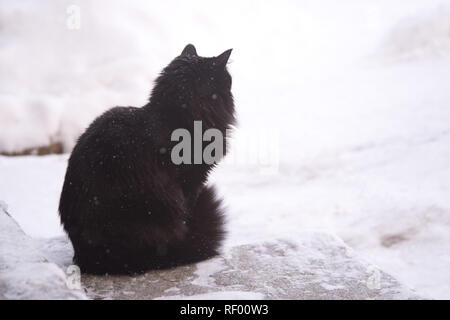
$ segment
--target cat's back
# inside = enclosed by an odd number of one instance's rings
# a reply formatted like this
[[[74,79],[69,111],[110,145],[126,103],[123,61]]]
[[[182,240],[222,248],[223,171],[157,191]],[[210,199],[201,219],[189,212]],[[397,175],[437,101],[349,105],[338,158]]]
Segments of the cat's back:
[[[116,107],[107,111],[96,119],[92,123],[80,137],[69,158],[64,187],[64,191],[70,191],[69,189],[97,188],[116,185],[123,185],[125,179],[136,178],[152,161],[152,142],[144,119],[141,108],[129,107]]]
[[[104,113],[93,121],[83,134],[79,138],[70,158],[69,162],[85,162],[89,160],[106,161],[113,159],[123,158],[128,155],[132,149],[141,149],[147,142],[142,123],[141,109],[134,107],[114,107]]]
[[[88,209],[96,199],[103,204],[115,205],[117,201],[122,200],[117,196],[132,194],[136,183],[131,180],[137,180],[149,160],[148,144],[152,144],[146,138],[146,133],[143,129],[141,108],[129,107],[116,107],[107,111],[93,121],[83,134],[79,138],[70,156],[60,201],[60,212],[62,217],[71,214],[74,203],[79,207],[79,211],[88,211]],[[102,206],[96,205],[97,210]]]

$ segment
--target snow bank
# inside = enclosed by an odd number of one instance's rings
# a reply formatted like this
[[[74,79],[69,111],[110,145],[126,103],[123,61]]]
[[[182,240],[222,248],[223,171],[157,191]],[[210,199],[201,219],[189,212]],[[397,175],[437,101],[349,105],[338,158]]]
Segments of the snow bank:
[[[421,8],[434,5],[440,1],[417,0],[395,5],[388,1],[349,1],[342,3],[326,0],[317,3],[281,1],[275,3],[230,1],[225,5],[204,0],[163,3],[135,0],[124,6],[121,1],[42,1],[24,0],[19,2],[3,0],[0,9],[0,70],[0,152],[13,152],[61,141],[66,151],[70,151],[77,138],[91,121],[105,110],[117,105],[145,105],[155,75],[189,42],[196,44],[200,55],[215,55],[230,47],[234,48],[231,67],[234,77],[236,100],[250,105],[250,111],[264,109],[266,97],[260,97],[262,92],[271,92],[278,97],[283,95],[272,85],[294,83],[298,85],[319,78],[326,78],[331,71],[341,70],[358,62],[360,57],[376,47],[381,36],[399,17],[420,12]],[[433,33],[435,28],[431,29],[415,41],[409,34],[403,41],[418,43]],[[440,28],[436,31],[444,37],[444,29]],[[445,16],[441,16],[439,24],[445,22]]]
[[[156,39],[148,38],[147,52],[140,50],[141,44],[132,39],[129,35],[134,34],[139,38],[147,31],[140,29],[141,23],[137,22],[131,28],[129,23],[117,24],[119,11],[111,10],[118,4],[106,3],[91,4],[87,1],[80,1],[82,25],[81,29],[70,29],[68,23],[71,16],[69,9],[71,3],[66,1],[57,2],[43,1],[38,3],[34,1],[3,1],[0,13],[2,24],[0,31],[1,38],[0,65],[2,72],[0,79],[0,109],[2,134],[0,140],[0,150],[9,152],[20,151],[27,148],[46,145],[55,141],[62,141],[66,150],[70,150],[79,134],[101,112],[116,105],[140,104],[144,102],[150,86],[150,75],[155,76],[158,57],[162,53],[155,48]],[[125,10],[119,10],[125,15],[124,20],[140,19]],[[140,68],[145,62],[145,70]]]
[[[438,9],[431,10],[427,10],[419,15],[412,16],[404,19],[397,23],[387,36],[380,50],[382,58],[390,62],[399,61],[408,61],[435,58],[446,58],[450,57],[450,6],[442,4]]]
[[[67,278],[64,272],[55,264],[47,260],[41,253],[39,248],[33,240],[24,234],[18,225],[8,214],[3,203],[0,207],[0,299],[81,299],[86,298],[81,291],[68,289],[67,285]]]

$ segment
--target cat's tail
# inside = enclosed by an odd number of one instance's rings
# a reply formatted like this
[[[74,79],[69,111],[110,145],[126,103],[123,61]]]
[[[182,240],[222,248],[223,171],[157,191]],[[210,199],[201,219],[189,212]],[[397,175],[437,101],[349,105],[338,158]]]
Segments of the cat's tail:
[[[191,213],[189,218],[186,222],[189,230],[180,248],[179,252],[180,258],[186,262],[195,262],[209,258],[218,254],[222,242],[225,236],[225,230],[222,200],[218,198],[214,186],[204,186],[198,197],[195,205]]]

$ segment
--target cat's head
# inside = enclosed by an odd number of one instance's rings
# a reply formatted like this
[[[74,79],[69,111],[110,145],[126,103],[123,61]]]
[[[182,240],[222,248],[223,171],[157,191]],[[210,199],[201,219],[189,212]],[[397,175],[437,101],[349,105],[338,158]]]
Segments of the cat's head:
[[[199,93],[204,95],[208,90],[211,94],[215,90],[231,91],[232,80],[227,68],[227,64],[232,51],[232,49],[227,50],[215,57],[202,57],[197,54],[196,49],[192,44],[188,44],[183,50],[181,54],[173,60],[165,70],[171,72],[171,71],[180,72],[182,69],[186,81],[190,81],[198,85]]]
[[[227,69],[227,65],[232,49],[227,50],[220,54],[214,57],[202,57],[198,55],[196,49],[192,44],[188,44],[182,51],[162,72],[156,81],[151,100],[162,100],[166,104],[200,112],[202,108],[216,107],[219,109],[225,109],[231,113],[234,111],[233,102],[233,98],[231,93],[232,79]]]

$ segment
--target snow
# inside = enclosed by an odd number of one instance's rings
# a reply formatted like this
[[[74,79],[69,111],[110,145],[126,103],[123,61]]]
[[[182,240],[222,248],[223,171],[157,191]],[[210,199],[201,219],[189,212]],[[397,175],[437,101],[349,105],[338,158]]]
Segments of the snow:
[[[32,156],[28,157],[20,157],[14,158],[0,157],[0,196],[2,200],[8,204],[9,210],[25,232],[31,236],[40,237],[50,237],[56,235],[63,235],[63,230],[59,223],[58,212],[59,197],[67,164],[67,156],[51,156],[43,157]]]
[[[61,141],[67,151],[71,149],[77,136],[99,113],[115,105],[144,105],[150,90],[151,82],[163,66],[189,42],[196,44],[200,55],[216,55],[228,48],[235,48],[231,58],[237,96],[241,101],[246,95],[253,99],[249,110],[247,114],[260,104],[269,105],[260,93],[276,84],[286,84],[294,82],[298,85],[325,76],[331,72],[354,64],[357,59],[375,49],[389,28],[403,18],[412,16],[415,20],[418,13],[445,1],[416,0],[396,5],[386,0],[373,4],[368,1],[351,0],[344,5],[328,0],[319,2],[243,3],[234,0],[223,6],[204,0],[188,3],[181,1],[157,4],[137,0],[124,8],[120,1],[79,1],[75,4],[65,1],[58,2],[25,0],[20,2],[3,0],[0,15],[2,22],[1,37],[0,67],[4,76],[0,77],[0,105],[2,134],[0,138],[0,150],[10,152],[47,144],[51,141]],[[436,44],[448,43],[447,16],[442,14],[436,18],[432,17],[426,32],[411,38],[412,48],[402,44],[401,52],[414,49],[427,38],[436,50],[441,51],[449,47]],[[392,35],[395,44],[412,37],[405,37],[407,28]],[[73,27],[76,12],[79,12],[79,27]],[[261,66],[268,79],[260,80]]]
[[[66,275],[58,266],[46,259],[40,251],[40,246],[28,236],[23,233],[19,226],[7,213],[4,205],[0,209],[0,299],[83,299],[87,297],[79,290],[70,290],[67,285],[67,279]]]
[[[420,60],[430,58],[446,58],[450,57],[450,39],[449,35],[450,29],[450,10],[448,6],[441,6],[433,10],[427,11],[419,17],[402,19],[393,29],[385,39],[381,52],[388,61],[392,62],[404,60]]]
[[[360,254],[424,296],[450,299],[450,197],[450,171],[448,167],[450,156],[450,92],[448,88],[450,77],[450,7],[445,0],[381,1],[348,1],[340,4],[330,0],[313,2],[244,3],[230,0],[225,7],[208,1],[153,3],[139,0],[124,8],[118,1],[76,1],[81,10],[81,29],[67,29],[67,2],[2,1],[1,5],[0,54],[0,151],[17,151],[59,140],[69,152],[76,138],[95,116],[113,105],[144,105],[151,88],[151,82],[163,66],[188,43],[195,43],[199,55],[215,55],[233,47],[230,68],[240,127],[234,134],[233,151],[210,177],[226,200],[229,233],[224,252],[236,246],[276,239],[312,229],[335,233]],[[60,267],[70,265],[70,256],[57,215],[58,202],[68,155],[57,156],[0,158],[0,199],[27,234],[37,238],[58,237],[49,245],[45,239],[39,241],[46,255]],[[210,273],[224,266],[200,264],[197,281],[214,286]],[[323,289],[339,290],[333,284],[325,283]]]

